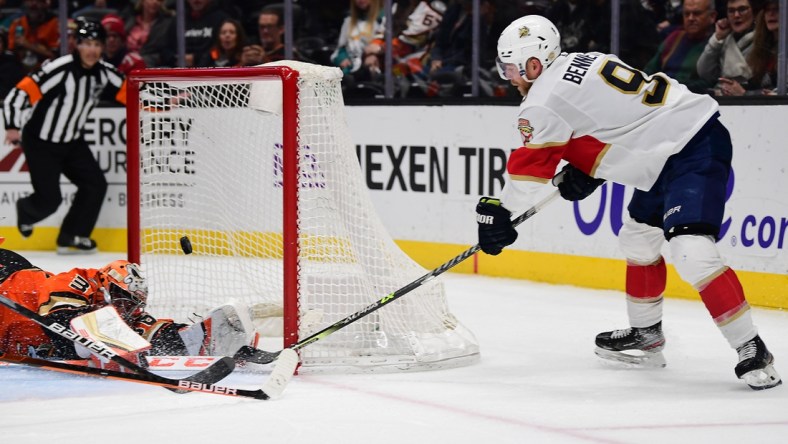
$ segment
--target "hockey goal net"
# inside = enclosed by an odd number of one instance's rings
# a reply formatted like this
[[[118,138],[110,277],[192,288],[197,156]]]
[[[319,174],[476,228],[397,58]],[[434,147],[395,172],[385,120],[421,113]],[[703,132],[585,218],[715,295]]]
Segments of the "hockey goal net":
[[[128,77],[128,141],[129,259],[142,264],[149,280],[149,310],[153,315],[183,320],[234,300],[247,307],[259,329],[271,331],[287,346],[363,308],[427,273],[396,246],[379,219],[365,186],[346,123],[338,69],[288,61],[280,65],[248,68],[144,70]],[[301,350],[302,370],[339,369],[343,371],[428,369],[463,365],[479,359],[476,338],[449,311],[443,286],[440,281],[423,287]],[[189,237],[194,253],[185,256],[178,240],[183,236]]]

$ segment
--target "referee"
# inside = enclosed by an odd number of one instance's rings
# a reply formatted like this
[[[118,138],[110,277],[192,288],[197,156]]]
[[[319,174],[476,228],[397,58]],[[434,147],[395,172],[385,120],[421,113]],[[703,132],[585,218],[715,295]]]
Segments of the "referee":
[[[73,53],[53,60],[19,82],[7,95],[4,106],[5,144],[21,145],[27,161],[33,189],[33,194],[16,201],[17,225],[22,236],[29,237],[33,231],[33,225],[54,213],[61,203],[60,177],[61,173],[77,187],[75,198],[62,223],[57,240],[57,252],[61,254],[87,254],[96,252],[96,243],[90,236],[96,224],[107,189],[107,183],[104,174],[84,138],[82,132],[91,111],[105,90],[118,102],[125,105],[126,85],[123,77],[112,65],[100,60],[107,33],[99,23],[84,21],[79,23],[76,35],[77,46]]]

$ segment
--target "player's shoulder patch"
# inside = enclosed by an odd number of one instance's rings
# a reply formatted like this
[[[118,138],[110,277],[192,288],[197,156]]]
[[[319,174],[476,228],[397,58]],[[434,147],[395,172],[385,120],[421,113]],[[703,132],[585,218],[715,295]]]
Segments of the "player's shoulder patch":
[[[528,143],[531,139],[533,134],[533,128],[530,123],[528,119],[520,118],[518,120],[518,129],[520,133],[524,144]]]

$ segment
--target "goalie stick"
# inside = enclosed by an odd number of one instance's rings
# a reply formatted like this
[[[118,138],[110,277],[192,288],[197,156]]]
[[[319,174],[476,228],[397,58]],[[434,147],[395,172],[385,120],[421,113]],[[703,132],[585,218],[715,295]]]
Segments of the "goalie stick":
[[[184,387],[178,387],[180,383],[190,383],[204,385],[209,385],[219,381],[231,373],[235,367],[235,361],[230,358],[222,359],[205,369],[186,378],[180,380],[161,377],[119,355],[112,349],[104,344],[85,337],[64,326],[53,320],[47,318],[8,298],[0,293],[0,303],[15,312],[31,320],[46,329],[56,334],[88,349],[92,352],[138,374],[147,378],[152,382],[158,382],[162,385],[170,385],[170,389],[181,392]]]
[[[125,373],[117,371],[79,365],[70,363],[23,356],[19,357],[8,357],[0,356],[0,361],[17,364],[27,365],[66,373],[98,377],[160,386],[179,393],[183,393],[192,391],[230,396],[251,398],[261,400],[267,400],[280,396],[287,383],[292,376],[298,362],[296,352],[291,350],[289,355],[280,357],[267,383],[260,389],[252,390],[218,386],[211,383],[200,382],[186,378],[181,380],[165,378],[152,373]],[[228,360],[232,366],[231,358],[225,356],[225,366]]]
[[[401,288],[385,296],[379,300],[296,343],[285,349],[298,350],[331,334],[351,324],[412,291],[462,262],[480,250],[480,246],[476,244],[440,266]],[[260,364],[270,363],[277,359],[283,351],[275,352],[270,352],[254,348],[250,346],[243,346],[234,354],[234,359]],[[512,225],[516,227],[540,211],[559,195],[560,191],[556,190],[519,216],[512,220]],[[556,176],[560,182],[562,176]]]

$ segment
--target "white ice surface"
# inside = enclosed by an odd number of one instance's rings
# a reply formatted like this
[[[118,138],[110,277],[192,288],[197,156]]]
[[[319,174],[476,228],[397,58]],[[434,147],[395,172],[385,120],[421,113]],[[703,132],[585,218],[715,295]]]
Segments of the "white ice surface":
[[[482,349],[482,362],[469,367],[442,371],[393,374],[296,376],[279,400],[261,401],[195,393],[178,396],[158,387],[60,374],[32,368],[0,368],[0,444],[30,443],[237,443],[599,443],[788,443],[788,384],[761,392],[752,391],[733,374],[736,357],[699,302],[669,299],[665,301],[666,368],[649,370],[616,369],[603,364],[593,353],[593,337],[600,331],[627,326],[624,299],[621,293],[454,274],[444,275],[453,313],[476,334]],[[762,336],[776,357],[776,369],[788,377],[788,312],[755,308],[753,316]],[[50,253],[25,253],[33,263],[56,272],[78,266],[98,266],[122,256],[105,254],[65,259]],[[254,389],[249,375],[239,375],[222,382]]]

